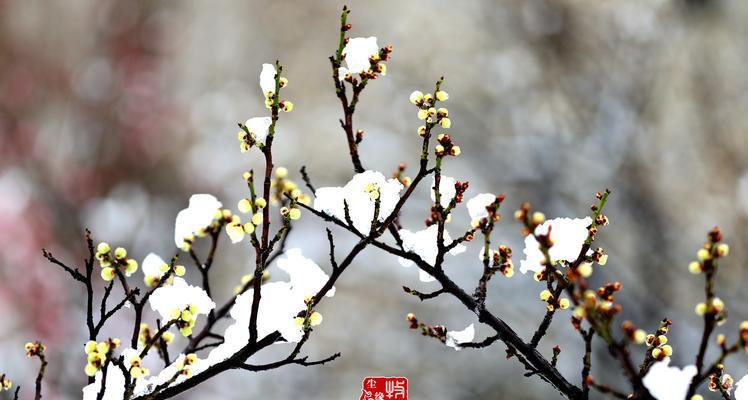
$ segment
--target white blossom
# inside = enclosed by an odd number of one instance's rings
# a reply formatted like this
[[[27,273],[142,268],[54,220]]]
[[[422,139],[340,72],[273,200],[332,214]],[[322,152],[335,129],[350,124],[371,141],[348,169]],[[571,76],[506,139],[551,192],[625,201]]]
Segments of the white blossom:
[[[195,306],[195,314],[202,314],[207,315],[216,305],[213,301],[202,288],[189,285],[183,278],[175,277],[172,285],[168,286],[160,287],[153,292],[149,299],[149,303],[153,311],[158,312],[164,321],[170,321],[172,318],[172,313],[177,309],[181,311],[190,306]]]
[[[546,221],[535,229],[535,234],[546,234],[551,226],[551,232],[550,236],[553,244],[549,251],[551,262],[555,263],[561,260],[570,262],[576,260],[587,237],[588,233],[587,227],[592,223],[590,216],[582,219],[558,218]],[[539,247],[539,244],[532,234],[525,237],[525,247],[523,251],[525,255],[525,259],[521,261],[520,270],[524,275],[527,271],[532,271],[537,272],[542,270],[544,258],[543,254]]]
[[[485,208],[497,200],[495,195],[490,193],[482,193],[475,196],[468,200],[466,204],[471,220],[472,221],[480,220],[488,217],[488,210]]]
[[[260,86],[263,93],[266,97],[275,93],[275,80],[276,70],[274,65],[266,63],[264,63],[260,75]]]
[[[345,221],[344,201],[348,205],[350,217],[354,227],[360,232],[364,234],[369,232],[375,209],[375,199],[377,195],[380,202],[380,208],[377,221],[384,221],[393,211],[399,199],[399,193],[404,186],[396,179],[386,179],[384,175],[376,171],[366,171],[355,175],[344,187],[329,187],[319,188],[315,194],[314,208],[329,215]]]
[[[254,139],[256,143],[264,146],[268,135],[270,125],[272,124],[272,119],[269,117],[256,117],[248,119],[245,123],[245,125],[250,134]]]
[[[440,194],[440,201],[442,208],[447,208],[452,200],[456,195],[456,190],[455,185],[456,181],[454,178],[442,175],[440,178],[439,190]],[[435,178],[432,178],[431,191],[431,200],[435,202],[436,200],[435,182]]]
[[[438,251],[437,239],[438,233],[438,225],[432,225],[427,228],[416,232],[405,229],[401,229],[399,233],[403,241],[403,247],[405,251],[412,252],[418,255],[422,260],[431,265],[435,264]],[[420,280],[423,282],[430,282],[436,280],[432,276],[420,269]],[[466,250],[465,246],[461,245],[456,245],[453,249],[449,251],[449,255],[458,255]],[[402,266],[407,267],[414,265],[412,261],[402,257],[398,259]],[[453,242],[449,234],[445,229],[444,234],[444,245],[447,246]]]
[[[340,67],[339,72],[339,79],[342,80],[347,73],[353,74],[365,72],[369,70],[371,66],[370,58],[378,54],[379,50],[376,37],[369,37],[367,38],[360,37],[356,38],[350,38],[343,50],[345,57],[346,67]]]
[[[211,225],[218,210],[223,206],[215,197],[209,194],[196,194],[191,196],[188,208],[181,210],[176,217],[175,226],[175,244],[180,248],[185,248],[185,239],[193,236],[203,236],[205,228]]]
[[[652,365],[647,374],[643,379],[643,384],[656,399],[661,400],[684,400],[693,377],[696,373],[696,367],[692,365],[687,366],[681,370],[676,367],[669,367],[670,359],[669,357]]]
[[[462,331],[448,331],[446,335],[446,345],[453,348],[457,351],[462,349],[460,345],[463,343],[472,342],[474,338],[475,334],[474,324],[471,324]]]

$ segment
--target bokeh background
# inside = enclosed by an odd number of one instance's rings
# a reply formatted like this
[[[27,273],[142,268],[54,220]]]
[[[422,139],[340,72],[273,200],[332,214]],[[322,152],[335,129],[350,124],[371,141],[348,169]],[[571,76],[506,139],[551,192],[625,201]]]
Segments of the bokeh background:
[[[414,89],[430,90],[437,77],[445,75],[454,136],[464,154],[447,165],[448,174],[471,182],[469,194],[505,192],[509,210],[528,200],[551,216],[585,216],[597,190],[613,190],[607,213],[613,222],[599,237],[611,260],[592,277],[595,282],[622,281],[623,316],[651,332],[662,317],[672,318],[673,365],[691,364],[702,325],[692,310],[701,297],[701,281],[686,269],[709,228],[719,224],[733,249],[718,277],[718,293],[727,303],[731,318],[722,330],[734,338],[739,321],[748,318],[744,288],[748,213],[748,3],[741,0],[521,0],[467,2],[390,0],[352,3],[353,36],[378,36],[380,46],[395,46],[386,77],[368,86],[356,116],[356,127],[366,131],[361,150],[365,167],[390,173],[401,161],[415,166],[418,155],[417,119],[407,96]],[[0,370],[24,387],[22,398],[29,398],[38,362],[24,359],[23,343],[37,338],[47,343],[50,364],[45,382],[45,399],[79,398],[84,376],[83,288],[42,258],[40,248],[49,248],[60,258],[79,265],[84,256],[83,228],[90,227],[96,239],[124,246],[140,261],[151,250],[166,258],[173,254],[173,219],[192,193],[213,193],[231,208],[244,195],[241,172],[261,165],[259,153],[240,155],[235,136],[237,122],[265,113],[257,79],[262,63],[281,59],[291,85],[283,92],[296,105],[293,113],[282,115],[275,147],[277,164],[287,166],[298,181],[298,167],[306,165],[317,186],[343,185],[353,173],[337,118],[342,114],[332,86],[328,57],[336,47],[341,1],[74,1],[5,0],[0,3]],[[368,249],[338,283],[337,296],[320,307],[326,319],[305,350],[314,358],[340,351],[344,357],[322,368],[289,367],[261,374],[229,372],[178,398],[357,399],[362,378],[373,375],[407,375],[413,399],[555,399],[554,391],[536,378],[523,378],[518,363],[504,361],[504,346],[457,353],[406,328],[405,313],[458,330],[475,320],[455,300],[444,297],[424,304],[401,292],[402,284],[426,290],[414,269],[404,269],[392,258]],[[536,298],[541,288],[527,275],[492,280],[488,305],[529,339],[545,308]],[[218,302],[223,302],[252,263],[248,246],[224,246],[213,270]],[[560,369],[578,382],[582,343],[563,315],[539,348],[545,353],[561,343]],[[323,223],[306,214],[294,230],[290,242],[328,269]],[[463,257],[452,260],[447,270],[462,284],[472,289],[480,274],[475,243]],[[409,229],[420,229],[428,211],[428,192],[423,189],[407,208],[403,221]],[[493,241],[513,246],[519,262],[522,245],[518,224],[506,217]],[[599,346],[592,375],[619,387],[618,370]],[[726,363],[736,378],[748,372],[745,354]],[[120,336],[131,315],[124,313],[104,335]],[[456,235],[469,223],[462,209],[449,227]],[[259,357],[267,360],[289,350],[279,344]],[[351,244],[350,237],[337,232],[340,255]]]

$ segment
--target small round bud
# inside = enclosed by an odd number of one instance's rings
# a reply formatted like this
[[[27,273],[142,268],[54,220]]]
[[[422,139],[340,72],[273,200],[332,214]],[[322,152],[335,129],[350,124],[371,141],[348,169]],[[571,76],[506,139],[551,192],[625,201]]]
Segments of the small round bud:
[[[297,208],[291,208],[289,211],[289,215],[290,219],[294,220],[298,220],[301,216],[301,211]]]
[[[588,278],[592,274],[593,270],[593,266],[591,262],[582,262],[577,269],[578,274],[584,278]]]
[[[729,253],[729,247],[726,243],[722,243],[716,246],[716,256],[719,257],[724,257],[728,255]]]
[[[267,204],[266,200],[263,198],[257,198],[255,201],[255,208],[256,206],[259,210],[260,209],[264,208]]]
[[[246,181],[249,182],[252,178],[252,173],[248,171],[246,171],[242,174],[242,178]]]
[[[450,151],[450,154],[453,156],[458,156],[461,154],[461,150],[460,146],[454,145],[453,145]]]
[[[106,267],[101,270],[101,276],[104,281],[111,281],[113,280],[115,276],[115,272],[114,268],[110,267]]]
[[[673,354],[673,350],[672,346],[668,345],[665,345],[661,347],[662,351],[667,358]]]
[[[242,228],[246,234],[252,234],[255,230],[255,225],[254,225],[250,222],[246,222],[242,227]]]
[[[426,110],[420,109],[417,114],[417,118],[420,120],[424,120],[428,117],[428,113]]]
[[[532,214],[532,218],[531,221],[533,225],[537,225],[542,224],[545,220],[545,215],[541,212],[537,212],[537,211]]]
[[[702,316],[706,313],[707,309],[707,307],[705,303],[698,303],[695,308],[695,313],[700,316]]]
[[[448,98],[449,100],[449,95],[447,92],[443,91],[440,90],[435,93],[437,100],[442,101],[446,101]]]
[[[174,272],[177,276],[181,277],[185,275],[186,269],[183,265],[176,265],[174,268]]]
[[[242,199],[238,202],[237,207],[240,212],[245,214],[251,212],[252,210],[251,203],[248,199],[244,198],[245,199]]]
[[[110,249],[110,245],[109,244],[105,242],[102,242],[98,244],[97,249],[97,254],[102,254],[109,253]]]
[[[708,250],[703,248],[697,252],[697,257],[699,261],[704,261],[710,258],[710,254]]]
[[[541,292],[539,296],[542,301],[547,301],[552,297],[552,293],[548,290],[546,289]]]
[[[423,101],[423,93],[420,91],[415,90],[411,93],[409,97],[409,101],[413,104],[417,104],[422,101]]]
[[[633,338],[635,342],[639,344],[643,344],[645,340],[646,336],[646,332],[642,329],[637,329],[634,333]]]
[[[275,172],[277,178],[285,178],[288,176],[288,172],[287,168],[283,167],[278,167]]]
[[[702,272],[702,265],[700,262],[696,261],[692,261],[688,266],[689,272],[693,274],[698,274]]]
[[[291,112],[293,109],[293,104],[291,101],[285,100],[280,103],[281,109],[285,112]]]
[[[563,309],[567,309],[569,307],[570,303],[569,299],[565,298],[563,298],[559,300],[559,308]]]
[[[256,226],[260,225],[263,221],[263,214],[258,212],[253,215],[251,219],[252,223]]]
[[[445,117],[439,121],[442,128],[447,129],[451,128],[451,121],[449,118]]]
[[[312,326],[316,326],[321,324],[323,320],[322,316],[319,312],[315,311],[310,315],[310,325]]]
[[[98,369],[95,365],[89,363],[85,366],[84,371],[87,376],[91,377],[95,376]]]
[[[125,248],[121,247],[119,247],[115,249],[114,253],[114,257],[117,259],[122,259],[126,257],[127,256],[127,252]]]

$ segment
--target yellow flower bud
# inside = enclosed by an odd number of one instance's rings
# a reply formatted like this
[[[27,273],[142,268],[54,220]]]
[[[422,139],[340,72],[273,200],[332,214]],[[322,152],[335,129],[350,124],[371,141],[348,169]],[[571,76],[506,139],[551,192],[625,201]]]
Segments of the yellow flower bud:
[[[103,355],[104,354],[108,353],[110,349],[110,345],[109,343],[105,341],[106,342],[101,342],[97,343],[97,352]]]
[[[132,259],[128,259],[126,265],[125,272],[128,276],[135,272],[138,268],[138,264],[136,260]]]
[[[87,376],[92,377],[95,375],[98,370],[98,368],[90,363],[85,366],[84,371]]]
[[[424,120],[428,117],[428,113],[426,110],[420,109],[417,114],[417,118],[420,120]]]
[[[697,261],[692,261],[688,266],[689,272],[693,274],[698,274],[702,272],[702,264]]]
[[[280,77],[279,80],[279,85],[281,88],[286,86],[288,85],[288,81],[287,78],[283,77]]]
[[[291,208],[289,212],[289,215],[290,219],[294,220],[298,220],[301,216],[301,213],[299,209],[297,208]]]
[[[291,101],[285,100],[282,103],[282,108],[284,112],[291,112],[293,109],[293,104]]]
[[[716,246],[716,253],[717,257],[724,257],[728,255],[729,253],[729,247],[727,244],[723,243]]]
[[[703,248],[697,252],[697,257],[699,261],[704,261],[710,258],[710,254],[709,251]]]
[[[176,265],[174,268],[174,272],[177,276],[181,277],[185,275],[186,269],[183,265]]]
[[[548,290],[546,289],[541,292],[539,296],[542,301],[547,301],[552,297],[552,293]]]
[[[246,181],[248,182],[249,181],[252,179],[252,175],[249,171],[246,171],[242,174],[242,178]]]
[[[604,254],[599,257],[598,264],[602,266],[606,265],[608,259],[608,255],[606,254]]]
[[[451,126],[451,121],[449,118],[445,117],[440,120],[440,124],[442,128],[447,129],[449,129]]]
[[[114,253],[114,257],[117,259],[122,259],[126,257],[127,253],[126,249],[122,247],[119,247],[115,249]]]
[[[251,203],[248,199],[244,198],[245,199],[242,199],[238,202],[237,207],[240,212],[245,214],[251,212],[252,210]]]
[[[255,228],[255,226],[250,222],[246,222],[242,227],[243,231],[247,234],[251,234],[254,232]]]
[[[115,277],[115,272],[114,268],[108,267],[101,269],[101,276],[104,281],[112,281]]]
[[[570,302],[567,298],[563,298],[559,300],[559,307],[562,309],[566,309],[569,307],[570,303]]]
[[[532,224],[537,225],[541,224],[545,221],[546,217],[545,216],[542,212],[537,212],[537,211],[532,214]]]
[[[646,337],[646,333],[645,331],[641,329],[637,329],[634,333],[634,341],[639,344],[640,344],[644,343]]]
[[[672,346],[668,345],[665,345],[661,347],[661,348],[664,354],[668,357],[672,355],[673,354],[673,350]]]
[[[264,198],[258,198],[256,199],[255,200],[255,206],[259,209],[260,209],[264,208],[267,204],[267,203]]]
[[[86,354],[89,354],[96,350],[97,343],[95,341],[91,340],[87,342],[84,347],[84,350]]]
[[[190,336],[192,333],[192,327],[186,326],[187,327],[180,328],[180,333],[185,337]]]
[[[102,242],[98,244],[97,249],[97,254],[102,254],[109,253],[110,251],[110,246],[109,244],[105,242]]]
[[[311,326],[317,326],[321,324],[323,320],[322,316],[319,312],[315,311],[310,315],[310,322]]]
[[[417,133],[422,137],[425,136],[426,132],[426,128],[425,126],[421,126],[417,129]]]
[[[263,221],[263,214],[261,213],[257,213],[253,215],[251,219],[252,223],[256,226],[260,225]]]
[[[448,93],[440,90],[435,93],[437,100],[441,101],[445,101],[450,98],[449,97]]]
[[[280,167],[276,169],[275,173],[277,178],[285,178],[288,176],[288,172],[287,168],[283,167]]]
[[[703,396],[696,394],[697,395],[693,395],[690,399],[691,400],[704,400]]]
[[[409,101],[413,104],[417,104],[423,100],[423,93],[420,91],[416,90],[411,93],[409,97]]]
[[[695,313],[700,316],[704,315],[706,313],[707,309],[707,307],[705,303],[698,303],[695,308]]]
[[[592,274],[593,270],[593,266],[591,262],[582,262],[577,269],[578,274],[584,278],[588,278]]]
[[[162,338],[166,344],[168,344],[172,342],[174,338],[174,334],[168,331],[163,333]]]

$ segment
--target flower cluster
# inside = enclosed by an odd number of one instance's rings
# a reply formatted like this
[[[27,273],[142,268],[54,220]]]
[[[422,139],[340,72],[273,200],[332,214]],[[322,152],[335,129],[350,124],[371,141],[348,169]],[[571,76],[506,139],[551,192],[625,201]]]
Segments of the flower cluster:
[[[172,275],[168,273],[171,271],[175,276],[182,277],[186,272],[186,268],[182,265],[171,265],[167,263],[160,257],[154,253],[149,253],[143,261],[142,266],[142,271],[144,275],[144,282],[147,287],[156,287],[170,284],[172,280]],[[169,277],[164,280],[165,275]]]
[[[37,341],[33,342],[28,342],[25,344],[26,356],[28,357],[32,357],[37,356],[43,354],[46,348],[45,347],[41,342]]]
[[[447,92],[440,90],[434,95],[416,90],[411,93],[409,97],[410,102],[418,107],[418,111],[417,115],[419,120],[424,120],[427,125],[422,126],[418,128],[419,136],[424,136],[428,129],[428,125],[439,125],[445,129],[451,128],[451,121],[448,117],[449,111],[445,108],[436,108],[436,101],[446,101],[449,97]]]
[[[649,355],[655,360],[662,360],[666,357],[670,357],[673,353],[672,346],[667,344],[668,341],[667,334],[672,321],[666,319],[661,322],[659,328],[654,334],[650,334],[646,336],[645,341]]]
[[[109,339],[101,342],[89,341],[85,344],[84,350],[87,357],[87,363],[84,369],[84,372],[91,377],[95,375],[111,357],[112,351],[121,345],[121,340],[114,338],[109,338]]]
[[[137,261],[131,258],[127,258],[127,250],[122,247],[118,247],[112,252],[109,244],[105,242],[100,242],[96,248],[96,258],[102,268],[101,273],[101,277],[106,281],[110,281],[114,279],[119,271],[119,273],[124,272],[125,276],[131,276],[136,270],[137,272],[138,265]]]
[[[149,344],[152,344],[152,347],[159,349],[161,346],[160,340],[153,342],[154,336],[152,331],[150,327],[147,323],[141,323],[139,331],[138,340],[139,345],[144,347]],[[160,337],[166,345],[170,344],[174,338],[174,334],[168,331],[164,331]]]

